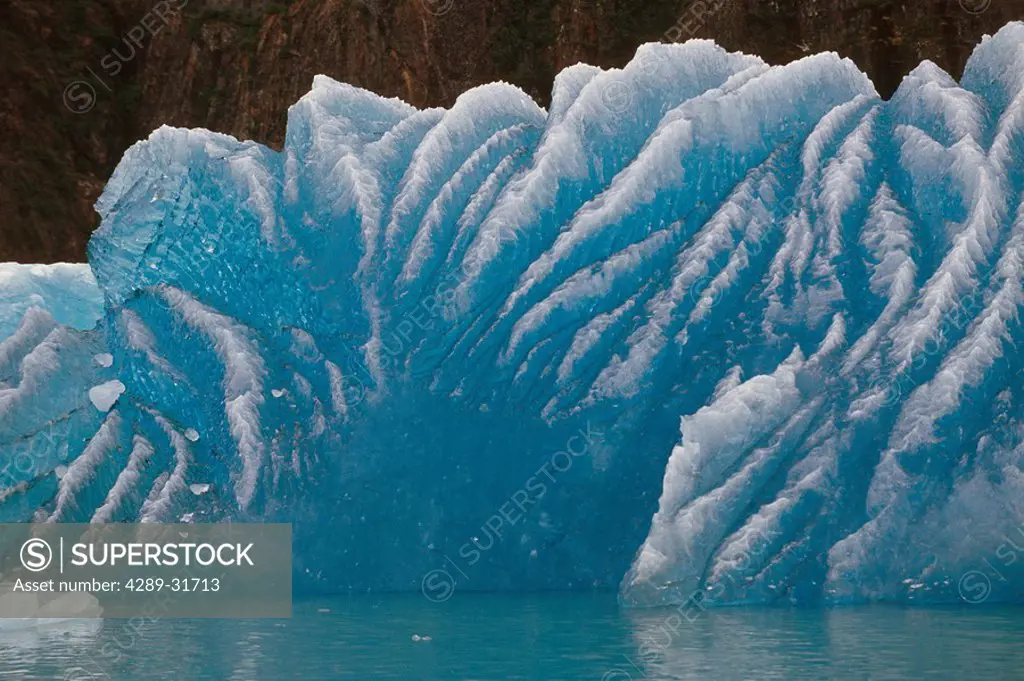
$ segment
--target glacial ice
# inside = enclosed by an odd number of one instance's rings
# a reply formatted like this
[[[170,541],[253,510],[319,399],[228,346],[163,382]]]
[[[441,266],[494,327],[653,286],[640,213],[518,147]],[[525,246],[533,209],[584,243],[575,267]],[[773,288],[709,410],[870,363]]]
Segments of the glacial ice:
[[[60,264],[48,266],[0,263],[0,341],[8,337],[15,331],[27,311],[33,307],[45,309],[60,323],[81,330],[92,329],[103,314],[103,300],[102,293],[96,284],[89,266],[84,264]]]
[[[1024,401],[1019,344],[1024,338],[1024,24],[1014,23],[980,43],[960,83],[925,61],[886,102],[853,63],[825,53],[776,68],[705,41],[643,46],[624,70],[574,66],[558,75],[547,113],[515,87],[500,82],[470,90],[449,110],[416,108],[320,76],[290,111],[283,152],[207,131],[162,128],[128,150],[96,206],[103,219],[88,248],[92,274],[4,265],[0,278],[0,520],[66,522],[269,520],[294,522],[298,590],[419,590],[425,575],[442,568],[465,590],[617,587],[628,605],[980,600],[1018,600],[1024,580]]]

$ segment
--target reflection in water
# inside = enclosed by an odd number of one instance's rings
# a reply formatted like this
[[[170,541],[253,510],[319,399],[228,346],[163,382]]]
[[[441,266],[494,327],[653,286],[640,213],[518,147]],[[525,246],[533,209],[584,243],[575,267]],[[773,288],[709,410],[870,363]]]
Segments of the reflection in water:
[[[24,679],[41,678],[33,675],[39,662],[54,656],[54,650],[58,653],[63,670],[59,675],[48,677],[74,679],[74,675],[66,676],[67,670],[76,666],[75,661],[95,649],[104,625],[104,620],[92,619],[57,620],[51,619],[0,619],[0,678]]]
[[[257,678],[264,657],[259,643],[264,634],[252,630],[238,641],[238,651],[235,657],[233,671],[230,677],[231,681],[249,681]]]
[[[606,680],[639,678],[660,679],[809,679],[964,679],[969,673],[973,678],[1009,679],[1024,662],[1024,609],[912,608],[876,606],[872,607],[819,610],[771,609],[760,610],[730,609],[701,613],[693,621],[675,617],[676,610],[627,612],[626,617],[632,621],[633,652],[616,667],[622,673],[605,675]]]
[[[75,622],[40,630],[16,631],[0,626],[0,678],[78,681],[277,681],[295,678],[311,681],[346,679],[419,679],[649,681],[699,681],[862,679],[1011,679],[1024,665],[1024,609],[863,607],[831,610],[733,609],[691,613],[688,619],[674,610],[636,611],[619,609],[613,596],[530,596],[460,594],[442,605],[412,596],[367,596],[296,604],[294,620],[199,620]]]

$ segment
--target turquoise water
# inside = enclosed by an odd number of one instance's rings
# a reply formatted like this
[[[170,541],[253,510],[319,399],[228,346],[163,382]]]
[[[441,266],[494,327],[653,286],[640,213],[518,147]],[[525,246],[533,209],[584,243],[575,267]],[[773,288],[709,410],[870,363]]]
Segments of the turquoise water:
[[[339,679],[586,680],[813,680],[1024,680],[1024,609],[862,607],[830,610],[732,609],[695,613],[673,629],[672,610],[638,611],[620,609],[612,596],[547,595],[526,597],[460,594],[439,605],[417,596],[367,596],[297,603],[293,620],[239,621],[79,622],[32,631],[0,631],[0,678],[29,680],[204,681],[323,681]],[[413,641],[413,635],[431,637],[429,641]]]

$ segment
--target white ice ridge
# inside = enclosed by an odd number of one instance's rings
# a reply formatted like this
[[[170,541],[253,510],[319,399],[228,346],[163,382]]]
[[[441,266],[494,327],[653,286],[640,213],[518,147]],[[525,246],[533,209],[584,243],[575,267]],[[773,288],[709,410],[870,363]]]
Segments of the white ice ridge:
[[[134,435],[132,447],[127,464],[118,476],[116,481],[110,490],[103,504],[94,514],[90,522],[100,524],[113,522],[117,514],[122,508],[129,495],[135,490],[141,479],[145,468],[155,453],[155,448],[146,438],[140,435]]]
[[[928,61],[913,70],[888,102],[850,60],[822,53],[779,67],[705,41],[643,46],[621,70],[576,65],[558,74],[547,112],[512,84],[494,83],[464,92],[450,109],[419,109],[322,76],[291,109],[282,152],[205,130],[162,128],[128,150],[96,206],[104,219],[90,243],[89,279],[21,269],[12,302],[0,296],[0,519],[52,518],[64,521],[270,520],[294,523],[304,586],[334,590],[416,590],[443,555],[487,562],[465,585],[481,589],[615,587],[627,604],[738,603],[958,600],[957,580],[1024,522],[1021,491],[1024,224],[1024,24],[1014,22],[978,45],[959,82]],[[992,600],[1020,598],[1024,572],[993,581]],[[88,325],[61,316],[83,300],[103,301]],[[519,523],[494,511],[522,506]]]
[[[169,440],[173,454],[173,469],[158,477],[141,508],[139,522],[146,523],[173,522],[178,519],[172,514],[176,504],[180,502],[189,485],[186,481],[193,458],[187,439],[163,416],[154,413],[155,421]]]
[[[118,443],[124,423],[118,411],[110,411],[102,425],[80,455],[71,464],[60,481],[54,511],[46,521],[52,523],[61,521],[69,509],[77,505],[76,497],[92,480]]]
[[[249,337],[249,333],[242,325],[202,304],[183,291],[172,287],[164,287],[158,292],[170,306],[172,311],[181,316],[186,324],[207,336],[224,366],[224,408],[229,430],[236,443],[241,461],[241,472],[235,484],[236,495],[240,508],[245,509],[254,496],[265,457],[265,446],[261,435],[260,408],[265,399],[263,381],[266,372],[263,361],[255,344]],[[187,452],[187,445],[182,444],[181,449]],[[175,432],[172,438],[181,437]]]

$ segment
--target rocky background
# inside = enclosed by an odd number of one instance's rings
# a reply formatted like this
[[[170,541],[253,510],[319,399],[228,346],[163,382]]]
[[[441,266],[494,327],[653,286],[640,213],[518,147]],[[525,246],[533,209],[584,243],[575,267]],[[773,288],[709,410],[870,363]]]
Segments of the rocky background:
[[[1013,19],[1024,19],[1024,0],[518,0],[0,0],[0,261],[47,262],[84,260],[87,238],[99,221],[91,206],[126,148],[161,124],[208,128],[281,148],[288,107],[308,90],[314,74],[322,73],[419,106],[448,105],[465,89],[497,79],[515,83],[545,106],[555,73],[580,60],[605,67],[624,66],[640,43],[709,37],[730,49],[756,54],[772,63],[785,63],[810,53],[831,49],[856,61],[886,97],[921,59],[930,59],[958,77],[977,40]]]

